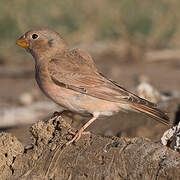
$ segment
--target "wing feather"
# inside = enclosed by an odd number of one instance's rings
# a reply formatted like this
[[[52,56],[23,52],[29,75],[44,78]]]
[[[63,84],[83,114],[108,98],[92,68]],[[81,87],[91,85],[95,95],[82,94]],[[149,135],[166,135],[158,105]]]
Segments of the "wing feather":
[[[85,94],[105,100],[113,102],[122,103],[130,103],[128,102],[134,103],[151,106],[152,108],[156,105],[146,100],[141,98],[126,90],[113,81],[108,79],[98,72],[91,57],[84,52],[78,49],[74,49],[69,53],[65,55],[60,55],[53,58],[49,63],[48,70],[51,78],[56,85],[76,91]]]

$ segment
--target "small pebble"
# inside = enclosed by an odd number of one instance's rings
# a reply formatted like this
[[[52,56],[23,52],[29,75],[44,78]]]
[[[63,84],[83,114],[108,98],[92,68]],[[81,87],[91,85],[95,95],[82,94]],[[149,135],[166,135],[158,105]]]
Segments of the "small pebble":
[[[19,101],[21,105],[27,105],[32,104],[33,100],[34,100],[33,96],[29,93],[26,92],[26,93],[21,94],[19,98]]]

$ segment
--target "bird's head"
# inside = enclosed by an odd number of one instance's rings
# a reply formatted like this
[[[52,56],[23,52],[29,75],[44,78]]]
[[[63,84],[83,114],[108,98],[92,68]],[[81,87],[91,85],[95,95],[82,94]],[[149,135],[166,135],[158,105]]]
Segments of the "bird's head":
[[[52,56],[56,54],[56,53],[60,53],[66,50],[67,48],[67,47],[64,41],[58,33],[54,31],[50,30],[46,28],[42,28],[38,29],[34,29],[27,32],[17,40],[16,44],[24,48],[34,56],[36,57],[47,56]]]

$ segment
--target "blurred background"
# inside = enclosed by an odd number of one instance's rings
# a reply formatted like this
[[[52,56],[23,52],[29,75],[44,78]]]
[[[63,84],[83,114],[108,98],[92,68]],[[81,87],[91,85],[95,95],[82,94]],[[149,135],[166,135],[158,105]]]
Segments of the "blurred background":
[[[93,0],[89,1],[79,0],[56,0],[52,1],[44,0],[35,1],[19,0],[0,0],[0,82],[1,86],[0,91],[0,128],[12,133],[25,143],[27,143],[28,131],[30,124],[51,115],[55,110],[61,110],[56,106],[41,93],[34,79],[34,65],[33,58],[23,49],[16,45],[16,40],[23,34],[34,27],[48,27],[60,33],[71,48],[78,47],[90,53],[97,65],[98,69],[111,79],[117,81],[120,85],[137,94],[140,96],[159,104],[159,107],[168,113],[173,121],[178,121],[179,115],[178,105],[179,101],[180,83],[179,79],[180,71],[180,7],[180,0],[154,0],[150,1],[132,0]],[[163,132],[167,127],[138,114],[131,113],[127,114],[120,113],[116,116],[95,122],[90,129],[94,132],[106,135],[129,136],[142,136],[157,140],[161,137]],[[73,121],[76,127],[80,126],[83,118],[74,115],[75,122]]]

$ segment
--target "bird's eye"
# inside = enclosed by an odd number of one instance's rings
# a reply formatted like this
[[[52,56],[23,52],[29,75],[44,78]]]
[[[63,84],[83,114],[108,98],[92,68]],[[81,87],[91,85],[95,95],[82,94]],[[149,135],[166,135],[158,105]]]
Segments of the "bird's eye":
[[[37,39],[38,37],[38,35],[37,34],[33,34],[32,37],[32,39]]]

